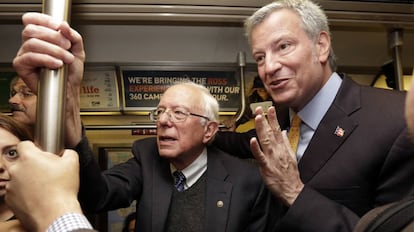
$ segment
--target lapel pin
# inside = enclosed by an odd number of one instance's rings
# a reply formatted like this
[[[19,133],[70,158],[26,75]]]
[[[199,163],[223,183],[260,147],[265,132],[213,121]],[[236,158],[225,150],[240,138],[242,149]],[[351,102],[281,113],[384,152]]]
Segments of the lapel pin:
[[[217,207],[220,208],[224,206],[224,202],[220,200],[218,201],[217,202]]]
[[[338,126],[337,126],[335,130],[334,134],[339,137],[343,137],[345,132],[346,131],[342,128]]]

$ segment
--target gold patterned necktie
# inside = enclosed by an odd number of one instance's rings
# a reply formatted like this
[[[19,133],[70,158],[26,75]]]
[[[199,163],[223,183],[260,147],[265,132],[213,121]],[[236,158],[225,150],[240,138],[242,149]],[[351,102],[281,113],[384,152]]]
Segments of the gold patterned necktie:
[[[300,117],[296,114],[295,113],[292,119],[288,135],[288,138],[290,142],[292,148],[296,156],[299,140],[300,134],[300,127],[301,121]]]

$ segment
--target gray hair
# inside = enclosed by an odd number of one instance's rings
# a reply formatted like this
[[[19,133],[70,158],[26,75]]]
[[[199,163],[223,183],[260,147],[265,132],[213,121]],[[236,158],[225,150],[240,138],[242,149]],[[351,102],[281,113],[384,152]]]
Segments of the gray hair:
[[[327,16],[319,5],[315,3],[310,0],[277,0],[264,6],[255,12],[253,15],[246,19],[244,26],[245,30],[245,34],[250,44],[251,38],[252,31],[255,27],[261,23],[272,13],[278,10],[282,9],[286,9],[290,10],[295,13],[300,17],[302,24],[303,29],[309,37],[311,39],[315,41],[319,36],[320,32],[325,31],[330,35],[330,30],[329,28]],[[336,57],[333,50],[332,45],[330,48],[330,54],[328,60],[332,71],[335,71],[337,67],[336,64]]]
[[[202,100],[201,107],[204,111],[205,116],[207,117],[212,121],[218,122],[219,120],[219,104],[217,100],[212,96],[209,90],[209,89],[204,86],[190,81],[186,81],[179,84],[180,85],[186,86],[197,89],[201,92],[202,96]],[[206,119],[203,118],[201,119],[203,124],[205,123]]]

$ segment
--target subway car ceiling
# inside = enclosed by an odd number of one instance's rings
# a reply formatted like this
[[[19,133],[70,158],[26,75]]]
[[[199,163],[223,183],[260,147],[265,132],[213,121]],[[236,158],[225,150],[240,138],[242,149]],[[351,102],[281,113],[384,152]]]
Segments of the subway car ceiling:
[[[115,64],[124,63],[163,62],[231,63],[236,61],[237,52],[244,51],[247,55],[247,63],[253,64],[248,45],[243,35],[243,20],[261,6],[272,1],[268,0],[198,0],[151,0],[72,0],[71,24],[84,36],[88,63],[106,63]],[[317,0],[327,13],[331,26],[334,48],[337,56],[340,71],[358,74],[375,74],[383,64],[392,59],[392,45],[390,39],[397,30],[401,36],[400,47],[404,74],[411,73],[414,62],[414,1],[403,0],[397,1],[373,1]],[[19,46],[22,14],[28,11],[41,11],[41,0],[15,0],[0,4],[0,29],[5,35],[0,38],[3,48],[9,48],[0,54],[0,63],[10,63]]]

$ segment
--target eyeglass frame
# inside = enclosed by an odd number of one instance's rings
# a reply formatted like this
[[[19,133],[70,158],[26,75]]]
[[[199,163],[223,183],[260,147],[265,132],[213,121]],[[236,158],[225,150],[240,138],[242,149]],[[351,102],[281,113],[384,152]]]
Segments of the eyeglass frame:
[[[168,116],[168,120],[172,121],[170,122],[178,123],[185,122],[186,120],[189,116],[193,116],[200,117],[207,120],[208,121],[210,121],[209,117],[194,113],[188,111],[184,108],[180,107],[177,107],[173,109],[170,109],[161,107],[161,109],[164,109],[163,111],[156,116],[154,115],[159,109],[160,111],[160,107],[157,107],[157,108],[151,111],[150,112],[149,117],[150,115],[150,120],[154,122],[158,122],[159,119],[162,114],[166,113]],[[177,122],[176,118],[173,118],[172,113],[173,111],[177,109],[181,109],[181,108],[187,112],[181,111],[185,116],[182,120],[178,120]]]

